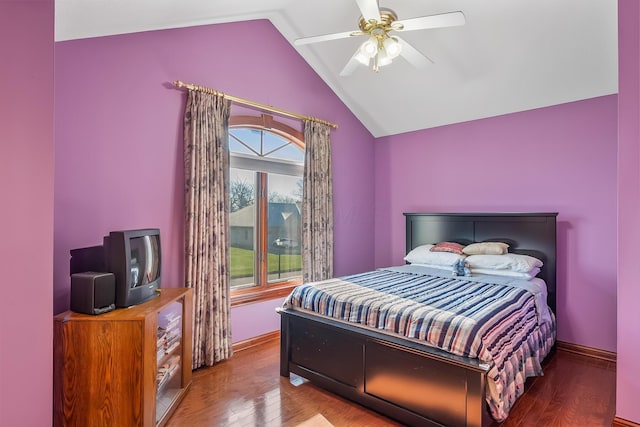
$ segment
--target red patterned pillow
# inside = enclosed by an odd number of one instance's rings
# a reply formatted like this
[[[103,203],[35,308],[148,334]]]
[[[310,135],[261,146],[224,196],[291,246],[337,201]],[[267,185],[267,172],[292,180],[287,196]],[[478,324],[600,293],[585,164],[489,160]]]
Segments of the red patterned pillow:
[[[440,242],[431,247],[429,251],[438,252],[448,252],[463,255],[463,250],[465,246],[454,242]]]

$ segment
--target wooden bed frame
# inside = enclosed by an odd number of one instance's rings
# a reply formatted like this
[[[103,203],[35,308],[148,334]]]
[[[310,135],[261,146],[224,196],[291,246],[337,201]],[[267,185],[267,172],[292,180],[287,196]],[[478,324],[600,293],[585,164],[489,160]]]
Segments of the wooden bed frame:
[[[401,422],[414,426],[451,426],[484,427],[492,424],[485,401],[485,380],[488,367],[477,360],[453,355],[409,340],[289,309],[278,309],[281,316],[281,345],[280,374],[287,378],[292,372],[328,390]],[[487,241],[502,241],[510,244],[510,252],[533,255],[545,263],[538,276],[546,281],[548,289],[548,305],[556,312],[556,213],[406,213],[406,252],[422,244],[450,241],[466,244]]]

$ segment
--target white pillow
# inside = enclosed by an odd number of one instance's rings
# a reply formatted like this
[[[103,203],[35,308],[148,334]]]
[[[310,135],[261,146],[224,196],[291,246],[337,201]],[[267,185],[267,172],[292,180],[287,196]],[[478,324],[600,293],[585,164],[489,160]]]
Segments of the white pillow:
[[[434,244],[427,244],[425,245],[419,246],[410,251],[404,258],[405,261],[414,264],[421,264],[437,266],[453,266],[461,259],[465,259],[466,255],[460,255],[449,252],[435,252],[429,251]]]
[[[518,272],[529,272],[536,267],[542,267],[543,263],[538,259],[532,256],[509,253],[501,255],[470,255],[465,260],[470,268],[493,269],[508,270]]]
[[[471,275],[491,275],[504,276],[516,278],[521,278],[527,280],[529,280],[533,278],[540,272],[540,268],[534,267],[531,271],[527,272],[520,272],[508,270],[473,268],[470,269]]]

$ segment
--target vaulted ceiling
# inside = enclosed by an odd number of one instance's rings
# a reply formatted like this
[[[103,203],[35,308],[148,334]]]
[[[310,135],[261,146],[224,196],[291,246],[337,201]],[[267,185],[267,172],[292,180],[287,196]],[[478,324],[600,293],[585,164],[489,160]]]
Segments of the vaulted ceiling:
[[[294,45],[294,40],[303,37],[357,30],[361,12],[355,0],[81,0],[56,0],[56,41],[255,19],[269,19],[290,43],[375,137],[385,136],[617,93],[617,0],[432,0],[428,1],[380,0],[380,6],[392,9],[400,20],[461,10],[467,19],[464,26],[402,32],[402,38],[434,62],[429,67],[417,69],[400,56],[376,73],[361,65],[349,76],[338,75],[364,39],[358,36],[299,46]]]

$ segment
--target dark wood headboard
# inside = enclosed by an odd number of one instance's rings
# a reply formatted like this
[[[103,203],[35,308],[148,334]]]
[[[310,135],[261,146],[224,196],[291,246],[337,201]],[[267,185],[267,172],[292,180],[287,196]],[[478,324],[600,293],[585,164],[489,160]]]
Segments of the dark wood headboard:
[[[448,241],[464,244],[469,244],[474,242],[499,241],[509,243],[509,252],[530,255],[540,259],[544,264],[538,276],[546,282],[548,291],[548,304],[555,314],[556,310],[556,226],[557,212],[549,213],[405,213],[406,221],[406,252],[420,245]]]

